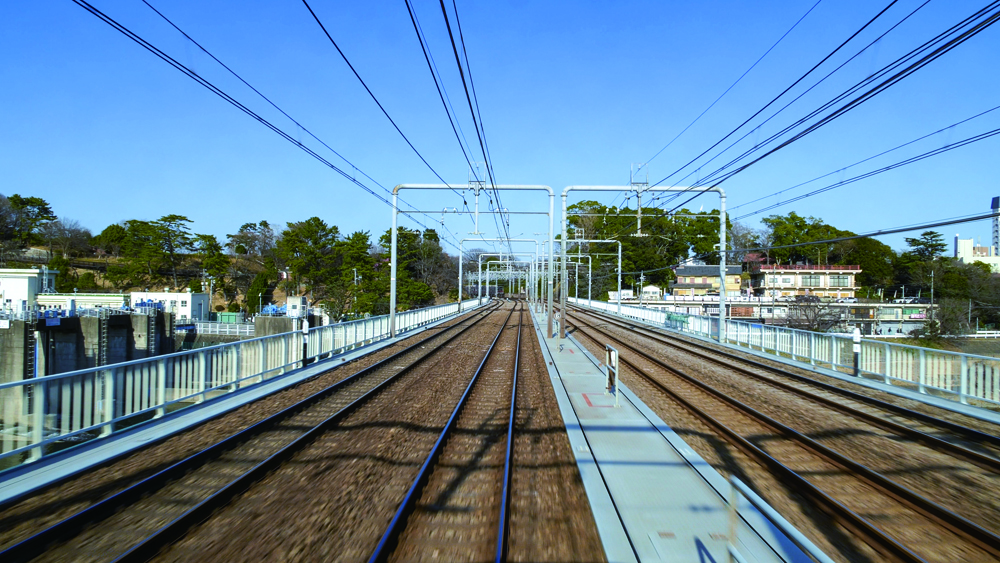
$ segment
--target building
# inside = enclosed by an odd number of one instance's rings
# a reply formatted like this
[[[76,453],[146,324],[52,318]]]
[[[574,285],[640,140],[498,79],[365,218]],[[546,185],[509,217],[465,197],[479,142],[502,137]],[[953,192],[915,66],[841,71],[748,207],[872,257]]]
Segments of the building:
[[[832,298],[855,297],[856,287],[855,283],[856,277],[861,271],[860,266],[854,265],[794,265],[760,264],[751,269],[751,285],[755,295],[771,297],[793,297],[799,295],[809,295]]]
[[[1000,258],[993,247],[985,246],[976,246],[973,238],[965,239],[960,239],[957,233],[955,237],[954,254],[954,258],[963,263],[967,264],[971,264],[978,261],[989,265],[991,269],[994,273],[1000,273]]]
[[[82,309],[96,309],[100,308],[121,309],[127,305],[128,299],[125,294],[117,293],[51,293],[36,296],[36,305],[42,310],[61,309],[69,309],[71,303],[73,308]]]
[[[646,301],[653,301],[660,300],[663,295],[663,291],[657,286],[653,285],[649,285],[643,287],[641,291],[641,300]]]
[[[635,299],[633,290],[621,290],[621,301],[633,300]],[[608,291],[609,298],[609,302],[618,302],[618,291]]]
[[[0,311],[11,313],[20,313],[34,307],[38,295],[55,291],[55,280],[58,270],[40,269],[0,269]]]
[[[210,303],[209,296],[204,293],[194,293],[188,292],[131,292],[131,308],[151,307],[162,310],[167,313],[174,313],[177,320],[206,320],[210,318]]]
[[[695,296],[713,294],[719,294],[720,288],[719,265],[682,265],[675,268],[676,280],[672,287],[672,294],[676,296]],[[742,266],[738,265],[728,265],[726,269],[725,291],[727,297],[735,297],[740,295]]]

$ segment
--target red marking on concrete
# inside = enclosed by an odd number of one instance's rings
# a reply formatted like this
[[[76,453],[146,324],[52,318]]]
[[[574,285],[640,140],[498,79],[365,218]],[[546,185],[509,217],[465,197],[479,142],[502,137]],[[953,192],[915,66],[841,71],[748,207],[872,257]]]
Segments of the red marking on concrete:
[[[613,408],[613,405],[594,405],[587,396],[591,394],[604,396],[604,393],[582,393],[583,398],[584,398],[587,405],[593,408]]]

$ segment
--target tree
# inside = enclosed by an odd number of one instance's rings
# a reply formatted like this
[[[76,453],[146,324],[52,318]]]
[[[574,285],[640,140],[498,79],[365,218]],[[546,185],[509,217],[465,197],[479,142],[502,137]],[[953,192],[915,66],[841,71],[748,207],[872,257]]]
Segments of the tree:
[[[240,293],[247,294],[250,285],[257,274],[264,272],[273,277],[277,277],[277,272],[275,251],[276,245],[276,235],[266,220],[258,223],[247,223],[241,226],[237,233],[227,235],[226,247],[230,255],[229,271],[224,284],[219,284],[220,290],[225,294],[229,304],[232,304]]]
[[[331,298],[342,298],[343,286],[341,271],[343,256],[337,244],[339,229],[335,226],[330,226],[316,216],[303,221],[288,224],[277,243],[277,256],[282,259],[292,275],[293,287],[303,286],[304,292],[312,295],[312,304]]]
[[[0,266],[5,265],[9,255],[12,255],[19,246],[15,213],[8,199],[0,193]]]
[[[128,237],[128,231],[126,227],[121,224],[112,224],[107,227],[91,241],[91,244],[98,249],[100,254],[109,254],[117,258],[119,257],[122,249],[125,245]]]
[[[44,223],[56,219],[49,204],[43,199],[38,197],[23,197],[18,194],[13,194],[8,198],[11,210],[13,211],[16,231],[16,236],[21,248],[25,248],[31,244],[39,227]]]
[[[181,252],[192,250],[194,240],[187,225],[191,220],[182,215],[171,214],[162,217],[153,224],[156,230],[157,242],[165,259],[171,270],[174,288],[178,287],[177,269],[181,259]]]
[[[825,332],[837,325],[839,321],[840,310],[833,307],[826,303],[806,302],[794,302],[789,304],[788,310],[787,325],[791,328],[820,332]]]
[[[49,246],[50,257],[56,249],[63,257],[68,258],[74,255],[78,255],[89,251],[92,236],[89,230],[82,226],[78,221],[66,218],[61,218],[43,224],[39,231]]]
[[[845,241],[839,248],[837,263],[841,265],[859,265],[862,272],[856,277],[856,283],[860,286],[868,287],[885,286],[892,283],[893,275],[893,262],[896,254],[889,246],[871,238],[864,238]]]
[[[911,247],[910,253],[921,261],[928,261],[933,259],[944,252],[947,248],[947,244],[944,242],[943,237],[940,233],[933,231],[924,231],[919,238],[904,238],[905,242]]]

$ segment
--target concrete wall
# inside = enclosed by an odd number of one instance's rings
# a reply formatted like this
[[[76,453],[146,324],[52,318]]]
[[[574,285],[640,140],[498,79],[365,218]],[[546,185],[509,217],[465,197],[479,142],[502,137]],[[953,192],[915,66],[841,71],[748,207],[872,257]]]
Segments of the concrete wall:
[[[301,330],[301,324],[300,320],[286,317],[257,316],[254,321],[255,325],[255,338]],[[308,319],[310,328],[323,325],[321,317],[314,315],[309,315]]]
[[[0,383],[23,380],[25,369],[26,322],[13,320],[9,322],[9,328],[0,329]],[[26,405],[22,391],[18,389],[0,390],[0,429],[4,429],[6,424],[11,423],[16,415],[24,412]],[[4,468],[3,462],[0,462],[0,469]]]

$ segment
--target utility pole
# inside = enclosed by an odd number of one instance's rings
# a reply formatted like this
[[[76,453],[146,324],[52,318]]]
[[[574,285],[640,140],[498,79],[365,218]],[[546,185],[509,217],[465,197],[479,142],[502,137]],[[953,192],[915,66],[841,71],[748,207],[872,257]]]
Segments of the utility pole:
[[[930,317],[932,321],[934,317],[934,271],[932,268],[931,275],[931,294],[930,313]]]
[[[630,171],[630,186],[636,191],[637,197],[637,237],[642,237],[642,206],[641,195],[648,187],[648,166],[646,169],[644,179],[640,180],[639,171],[645,167],[645,163],[632,164]]]
[[[640,275],[639,294],[640,292],[639,300],[639,304],[640,308],[643,307],[643,298],[644,276],[644,272],[641,272]]]

